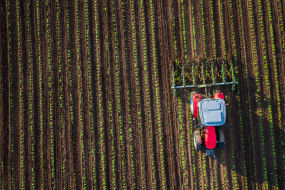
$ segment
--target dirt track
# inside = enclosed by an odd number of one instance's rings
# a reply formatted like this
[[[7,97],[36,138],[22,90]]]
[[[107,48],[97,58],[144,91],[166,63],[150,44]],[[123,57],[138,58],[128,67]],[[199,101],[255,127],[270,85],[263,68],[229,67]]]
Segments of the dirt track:
[[[48,0],[44,3],[34,0],[7,0],[1,2],[0,49],[0,161],[2,165],[0,175],[0,186],[4,189],[105,189],[278,189],[285,189],[284,173],[285,169],[285,114],[284,49],[285,17],[284,2],[279,0],[221,1],[161,0],[151,1],[111,0],[101,1],[65,0],[59,2]],[[226,95],[226,100],[229,104],[227,111],[227,123],[233,126],[225,129],[226,143],[224,150],[217,150],[215,158],[206,157],[204,152],[195,152],[193,146],[193,130],[189,102],[190,90],[179,90],[176,96],[173,88],[171,64],[176,61],[187,67],[184,60],[208,61],[220,58],[225,60],[227,72],[230,68],[230,61],[234,63],[235,75],[239,83],[236,87],[236,91],[232,92],[230,87],[214,87],[210,90],[219,89]],[[206,61],[205,69],[211,68]],[[197,73],[203,69],[199,67]]]

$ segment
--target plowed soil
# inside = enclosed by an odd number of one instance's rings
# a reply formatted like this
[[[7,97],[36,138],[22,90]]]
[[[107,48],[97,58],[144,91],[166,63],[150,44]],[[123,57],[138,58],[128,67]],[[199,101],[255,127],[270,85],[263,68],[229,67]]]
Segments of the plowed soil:
[[[35,0],[2,0],[0,6],[0,177],[0,188],[5,190],[20,189],[163,189],[285,189],[285,68],[284,64],[285,4],[282,0],[217,0],[213,1],[207,0],[143,0],[139,1],[125,0],[47,0],[43,1]],[[206,157],[204,148],[199,152],[194,151],[193,140],[193,127],[189,101],[190,92],[196,89],[185,89],[173,90],[172,65],[187,76],[191,76],[191,69],[186,67],[189,60],[198,63],[196,70],[196,82],[202,82],[199,64],[204,61],[204,73],[209,82],[210,65],[208,61],[215,61],[216,73],[222,69],[217,63],[217,57],[225,61],[227,81],[232,79],[230,68],[233,63],[234,73],[238,83],[234,92],[230,86],[213,86],[211,90],[220,89],[224,94],[227,105],[227,122],[231,127],[223,127],[226,143],[223,150],[216,150],[215,157]],[[221,81],[221,77],[217,76],[217,81]],[[175,76],[182,77],[181,72]]]

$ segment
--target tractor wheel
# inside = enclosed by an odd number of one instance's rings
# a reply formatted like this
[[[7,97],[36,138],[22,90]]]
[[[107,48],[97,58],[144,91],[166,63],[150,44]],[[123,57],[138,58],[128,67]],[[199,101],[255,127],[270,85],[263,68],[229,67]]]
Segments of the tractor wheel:
[[[194,133],[193,137],[194,145],[194,150],[196,151],[200,151],[202,147],[202,141],[200,133],[200,130],[195,130]]]
[[[190,97],[190,103],[191,113],[193,117],[194,115],[194,110],[193,97],[194,94],[198,94],[198,92],[194,91],[192,91]]]
[[[225,139],[224,135],[223,130],[219,129],[221,130],[218,130],[218,136],[219,134],[218,139],[218,141],[217,148],[221,150],[224,148],[225,140]]]

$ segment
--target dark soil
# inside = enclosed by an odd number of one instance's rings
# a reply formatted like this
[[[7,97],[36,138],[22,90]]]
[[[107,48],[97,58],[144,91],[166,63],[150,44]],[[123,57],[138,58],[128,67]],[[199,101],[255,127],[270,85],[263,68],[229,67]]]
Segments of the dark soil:
[[[285,2],[276,0],[253,1],[223,0],[212,1],[166,0],[149,1],[113,0],[102,1],[64,0],[57,3],[49,0],[42,2],[34,0],[10,1],[1,1],[0,46],[0,162],[0,188],[8,189],[133,189],[284,189],[285,142],[284,125],[285,111],[284,53],[283,47],[285,28]],[[196,60],[195,78],[200,84],[202,69],[207,70],[207,82],[211,72],[207,60],[214,60],[217,73],[223,68],[217,64],[217,58],[225,60],[227,81],[231,80],[230,69],[233,63],[238,84],[235,91],[231,91],[231,86],[215,86],[210,90],[218,89],[224,92],[227,104],[227,122],[232,128],[223,127],[226,139],[225,150],[216,150],[214,158],[205,156],[204,148],[201,152],[195,152],[193,146],[193,127],[189,104],[189,96],[192,89],[172,90],[172,65],[181,72],[175,76],[180,78],[183,65],[185,76],[191,76],[192,69],[186,64]],[[205,62],[205,66],[201,67],[201,62]],[[222,81],[220,75],[216,81]]]

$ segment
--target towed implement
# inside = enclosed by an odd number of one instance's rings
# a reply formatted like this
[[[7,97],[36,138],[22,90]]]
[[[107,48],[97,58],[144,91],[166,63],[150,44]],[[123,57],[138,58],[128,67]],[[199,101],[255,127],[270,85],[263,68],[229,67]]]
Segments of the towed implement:
[[[234,76],[234,68],[231,60],[226,62],[220,58],[215,61],[206,61],[208,62],[201,61],[200,63],[192,62],[188,62],[185,64],[173,63],[172,66],[173,84],[172,89],[174,89],[177,95],[177,89],[192,88],[197,89],[192,91],[191,90],[190,101],[190,107],[193,118],[193,124],[194,128],[193,137],[195,151],[201,151],[203,146],[205,149],[206,156],[215,156],[215,149],[224,149],[225,137],[222,127],[226,126],[231,127],[226,124],[226,105],[224,95],[220,90],[214,90],[212,94],[209,93],[212,86],[228,85],[232,85],[232,90],[235,90],[235,86],[237,82]],[[205,93],[204,95],[200,93],[199,88],[205,88]],[[227,83],[226,79],[232,80]],[[202,84],[197,84],[198,80]],[[211,69],[205,69],[206,66]],[[180,67],[176,69],[178,65]]]

